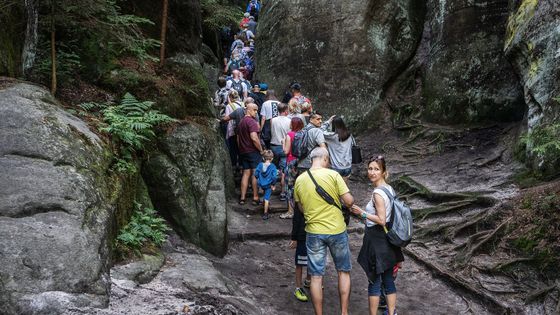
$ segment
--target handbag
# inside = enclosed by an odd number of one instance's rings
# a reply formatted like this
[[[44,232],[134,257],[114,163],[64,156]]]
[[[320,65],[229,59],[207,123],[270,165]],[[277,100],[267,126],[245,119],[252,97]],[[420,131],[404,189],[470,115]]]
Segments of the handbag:
[[[339,206],[331,195],[320,186],[316,181],[312,175],[309,169],[306,171],[313,182],[314,183],[316,192],[321,196],[321,198],[325,200],[328,204],[333,205],[339,209],[342,213],[345,223],[347,226],[349,224],[350,214],[350,212],[348,208],[343,205],[344,206]]]
[[[351,150],[352,158],[352,164],[358,164],[362,163],[363,160],[362,159],[361,148],[357,145],[353,136],[352,137],[352,146]]]

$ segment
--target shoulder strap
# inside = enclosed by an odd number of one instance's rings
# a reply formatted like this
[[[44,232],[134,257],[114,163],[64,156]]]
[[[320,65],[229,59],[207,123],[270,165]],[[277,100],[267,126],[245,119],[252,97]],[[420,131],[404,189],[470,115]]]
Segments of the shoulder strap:
[[[356,146],[356,142],[354,137],[355,136],[351,135],[352,142],[352,146]]]
[[[380,189],[385,192],[389,199],[390,203],[390,208],[392,209],[394,201],[395,196],[385,187],[381,186],[380,186],[375,189]]]
[[[330,200],[328,200],[322,195],[318,193],[326,202],[337,207],[338,209],[342,211],[342,208],[338,205],[334,199]],[[313,182],[315,186],[322,189],[322,188],[316,181],[312,175],[309,169],[306,171]],[[326,191],[325,192],[326,194]],[[332,196],[331,197],[332,199]]]

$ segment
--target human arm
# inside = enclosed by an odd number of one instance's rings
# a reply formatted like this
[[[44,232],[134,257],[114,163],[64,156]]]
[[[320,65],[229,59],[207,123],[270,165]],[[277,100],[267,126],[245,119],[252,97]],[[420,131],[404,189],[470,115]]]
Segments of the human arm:
[[[255,147],[261,152],[263,151],[258,134],[257,132],[251,132],[250,135],[250,137]]]
[[[355,205],[351,208],[351,212],[377,224],[383,226],[386,224],[386,216],[385,203],[383,199],[379,194],[375,193],[373,197],[374,205],[375,203],[376,214],[372,214],[368,213],[359,207]]]
[[[283,150],[286,155],[289,155],[291,148],[291,139],[287,134],[283,142]]]

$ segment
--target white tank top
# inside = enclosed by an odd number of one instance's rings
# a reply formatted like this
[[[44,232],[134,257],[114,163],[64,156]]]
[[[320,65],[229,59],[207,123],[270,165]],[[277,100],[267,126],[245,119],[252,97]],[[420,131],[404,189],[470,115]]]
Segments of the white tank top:
[[[390,206],[390,199],[384,191],[379,188],[375,188],[373,192],[372,197],[366,207],[365,211],[369,214],[375,215],[376,213],[375,205],[374,200],[374,194],[379,194],[383,199],[385,204],[386,216],[386,222],[389,222],[391,218],[392,210]],[[395,191],[393,189],[390,185],[382,185],[389,190],[391,194],[395,195]],[[369,227],[376,225],[376,223],[367,219],[366,220],[366,226]]]

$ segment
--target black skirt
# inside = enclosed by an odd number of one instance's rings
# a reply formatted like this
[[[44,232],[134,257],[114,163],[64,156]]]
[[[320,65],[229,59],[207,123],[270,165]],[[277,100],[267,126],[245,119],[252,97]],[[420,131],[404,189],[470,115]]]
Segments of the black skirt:
[[[363,243],[358,256],[358,262],[365,272],[369,280],[373,281],[376,275],[380,274],[391,268],[391,269],[399,262],[405,261],[402,253],[401,248],[394,246],[388,242],[387,238],[382,226],[378,225],[374,225],[373,227],[367,227],[363,239]]]

